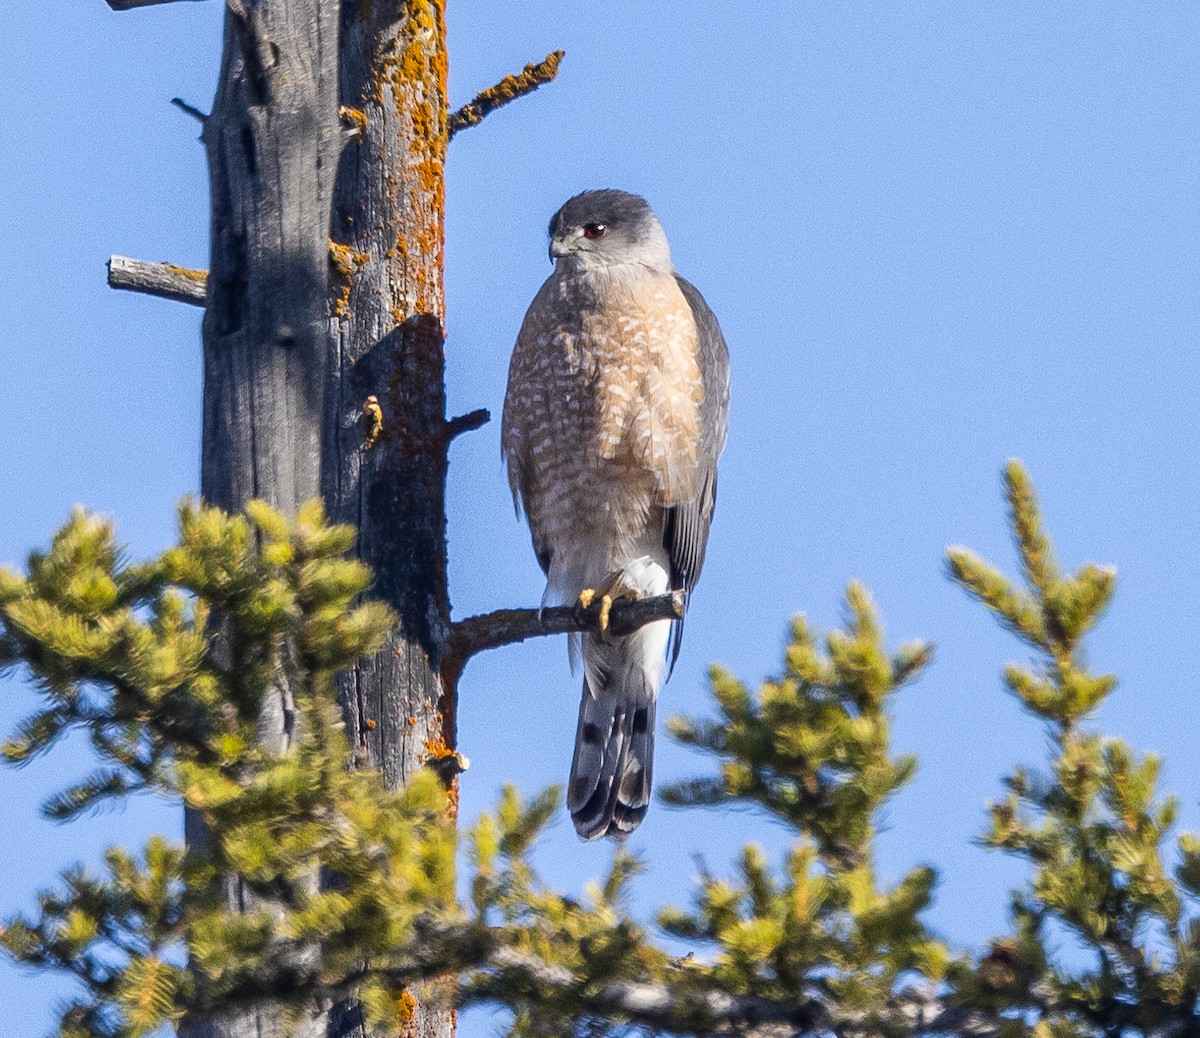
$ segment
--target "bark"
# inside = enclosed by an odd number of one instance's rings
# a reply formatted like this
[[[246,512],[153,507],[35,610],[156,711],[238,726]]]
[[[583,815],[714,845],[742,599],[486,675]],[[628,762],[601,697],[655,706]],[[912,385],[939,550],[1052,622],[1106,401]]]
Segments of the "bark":
[[[424,763],[428,743],[442,740],[441,713],[452,718],[452,703],[443,703],[437,666],[448,621],[444,496],[448,439],[444,408],[442,256],[443,252],[443,165],[446,141],[444,28],[440,5],[419,0],[350,1],[343,5],[342,96],[355,137],[345,150],[337,183],[333,221],[334,280],[330,302],[337,324],[330,375],[325,494],[332,516],[359,527],[359,553],[377,574],[374,593],[395,608],[402,621],[389,644],[344,680],[351,734],[368,748],[390,784],[400,783]],[[379,415],[373,419],[363,411],[369,396],[378,399]]]
[[[180,2],[180,0],[107,0],[108,6],[115,11],[123,11],[175,2]]]
[[[331,337],[326,307],[329,281],[327,239],[335,173],[342,141],[337,102],[338,21],[336,5],[324,0],[226,0],[223,60],[216,98],[202,135],[209,162],[212,201],[211,258],[204,322],[204,386],[201,491],[205,501],[231,511],[258,497],[290,515],[321,490],[321,438]],[[285,1024],[271,1005],[265,1004],[215,1020],[191,1021],[182,1029],[187,1038],[269,1038],[285,1034]],[[264,703],[260,735],[266,743],[284,752],[294,736],[286,666],[281,666],[280,679]],[[314,1038],[326,1031],[323,1014],[306,1013],[286,1034]],[[235,876],[224,883],[230,909],[244,910],[253,898]],[[195,816],[184,819],[189,845],[201,845],[207,837]]]
[[[334,197],[331,252],[334,274],[329,303],[336,325],[328,384],[324,494],[332,517],[359,527],[358,553],[376,574],[373,594],[394,608],[400,620],[384,647],[341,678],[341,691],[348,733],[363,760],[381,769],[388,786],[400,785],[427,762],[455,761],[455,688],[439,678],[450,618],[446,578],[445,484],[451,428],[445,417],[443,334],[444,159],[447,140],[445,28],[442,3],[429,0],[343,0],[340,87],[344,132],[351,140],[343,154]],[[449,1038],[454,1029],[454,1012],[414,993],[419,1001],[406,1037]],[[354,1007],[341,1007],[333,1013],[330,1035],[366,1035]],[[457,797],[455,768],[444,769],[452,811]]]

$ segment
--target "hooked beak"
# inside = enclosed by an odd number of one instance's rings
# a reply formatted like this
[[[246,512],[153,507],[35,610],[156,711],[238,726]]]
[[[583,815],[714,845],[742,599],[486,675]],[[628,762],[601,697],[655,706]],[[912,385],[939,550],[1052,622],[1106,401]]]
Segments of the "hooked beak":
[[[551,262],[569,254],[573,251],[566,240],[558,237],[552,237],[550,241],[548,251]]]

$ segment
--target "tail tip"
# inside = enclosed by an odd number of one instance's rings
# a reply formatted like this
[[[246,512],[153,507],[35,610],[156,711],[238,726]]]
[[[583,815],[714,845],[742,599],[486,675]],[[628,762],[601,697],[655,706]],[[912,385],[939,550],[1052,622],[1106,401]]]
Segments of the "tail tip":
[[[596,786],[586,776],[578,776],[573,780],[572,796],[568,800],[572,820],[579,837],[586,842],[608,836],[620,839],[628,837],[640,824],[647,814],[650,799],[648,778],[641,767],[628,768],[626,779],[615,791],[602,785]],[[634,792],[633,796],[623,795]]]
[[[586,807],[572,813],[572,820],[579,838],[585,842],[590,842],[606,837],[610,837],[619,841],[627,839],[640,824],[647,814],[649,804],[643,804],[636,807],[618,802],[611,812],[587,813]]]

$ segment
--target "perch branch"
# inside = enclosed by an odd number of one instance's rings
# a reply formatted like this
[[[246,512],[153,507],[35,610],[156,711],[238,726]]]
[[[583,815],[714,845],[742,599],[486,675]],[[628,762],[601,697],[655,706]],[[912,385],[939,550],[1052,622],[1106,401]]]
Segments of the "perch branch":
[[[190,269],[167,263],[155,263],[113,255],[108,262],[108,284],[114,288],[153,295],[158,297],[199,306],[206,305],[207,272]]]
[[[464,433],[475,431],[490,421],[491,416],[489,410],[481,408],[462,415],[457,416],[447,421],[445,429],[447,440],[451,440]]]
[[[600,601],[596,600],[586,610],[577,605],[538,609],[507,609],[467,618],[452,625],[447,640],[442,672],[449,679],[456,679],[471,657],[483,651],[541,636],[575,632],[596,632],[599,628]],[[660,596],[636,600],[618,600],[612,603],[609,630],[613,636],[627,635],[647,624],[658,620],[683,618],[686,603],[684,591],[678,590]]]
[[[106,0],[111,10],[118,11],[124,11],[139,8],[175,2],[180,2],[180,0]]]
[[[540,62],[527,64],[521,73],[507,76],[498,83],[480,93],[470,102],[449,116],[448,133],[451,138],[461,130],[476,125],[492,112],[514,100],[532,92],[555,78],[564,52],[557,49]]]

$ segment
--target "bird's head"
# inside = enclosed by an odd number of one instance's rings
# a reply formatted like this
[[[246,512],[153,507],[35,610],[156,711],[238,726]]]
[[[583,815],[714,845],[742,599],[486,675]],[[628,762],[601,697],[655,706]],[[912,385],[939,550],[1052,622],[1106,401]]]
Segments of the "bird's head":
[[[549,227],[551,259],[575,266],[595,268],[624,265],[638,265],[664,272],[673,271],[669,246],[664,230],[644,198],[630,193],[613,189],[584,191],[569,199],[552,218]]]

